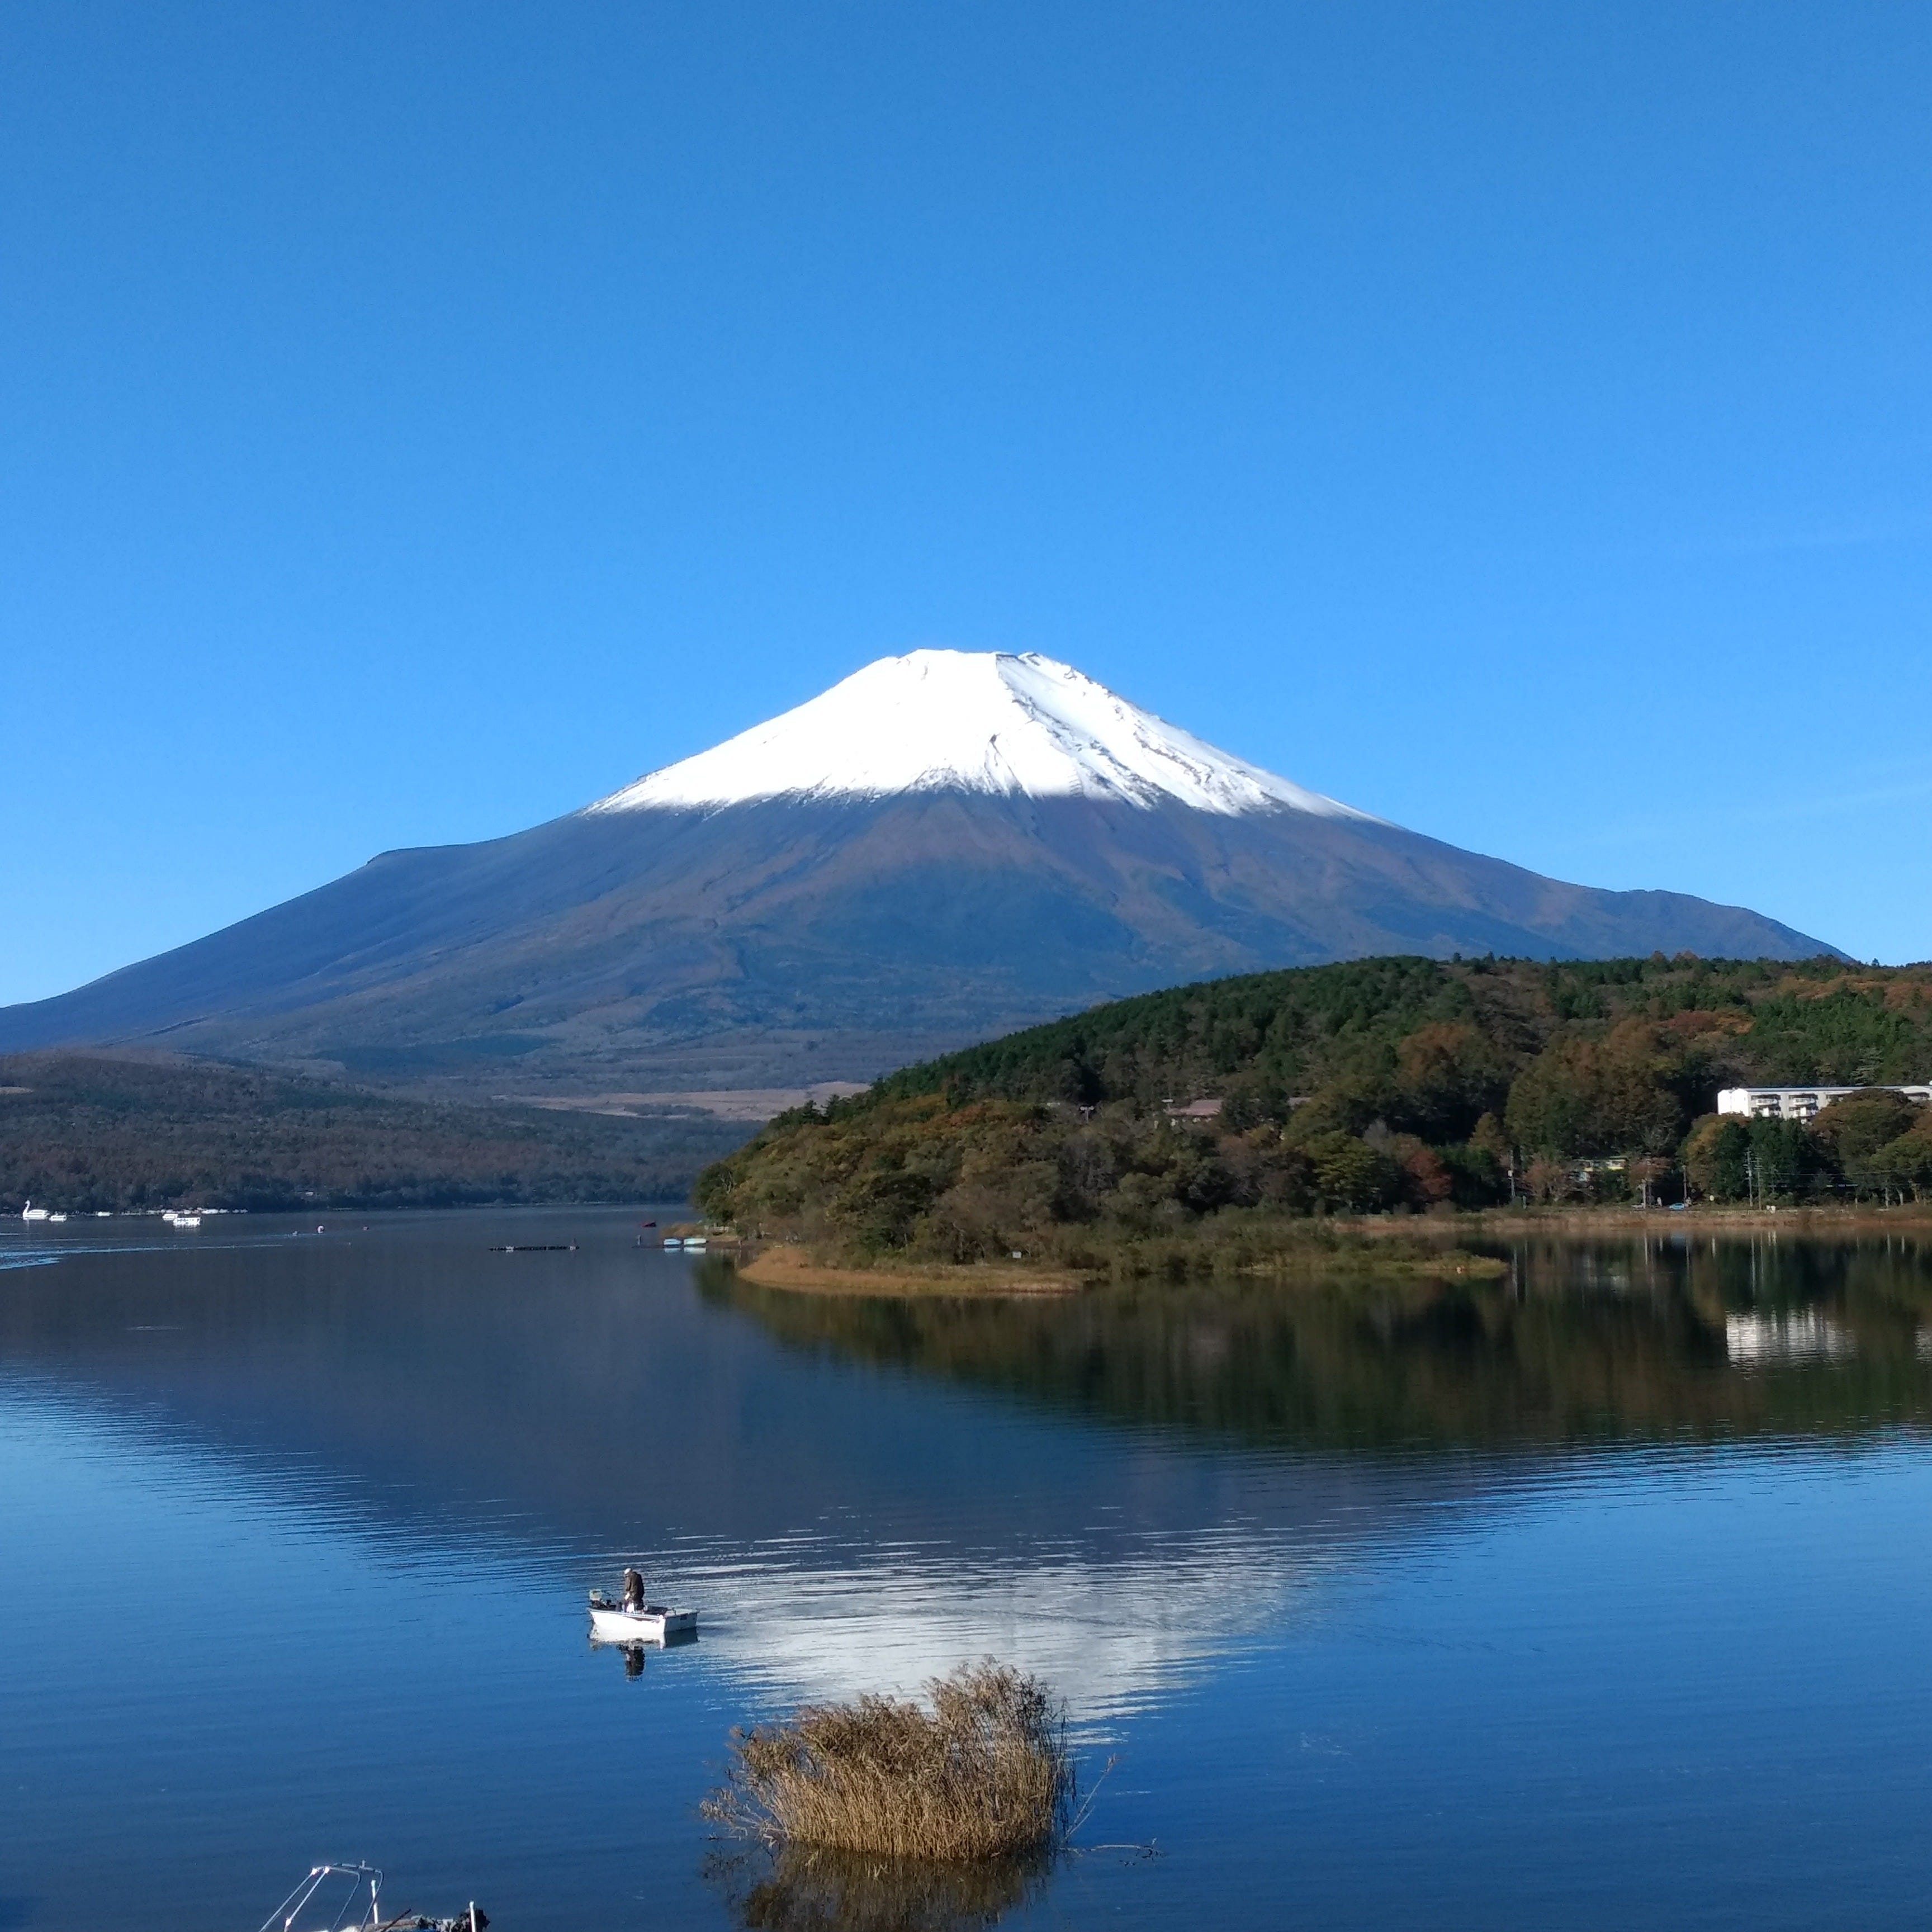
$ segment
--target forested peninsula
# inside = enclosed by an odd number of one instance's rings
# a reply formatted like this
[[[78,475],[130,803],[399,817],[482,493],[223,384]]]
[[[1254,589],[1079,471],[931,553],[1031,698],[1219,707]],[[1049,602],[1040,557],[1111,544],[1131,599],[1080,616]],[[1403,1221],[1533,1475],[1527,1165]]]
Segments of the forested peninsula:
[[[1932,1114],[1894,1093],[1863,1092],[1826,1107],[1814,1124],[1716,1115],[1720,1088],[1778,1082],[1866,1087],[1925,1080],[1932,1069],[1932,967],[1862,968],[1832,958],[1796,964],[1652,958],[1570,962],[1393,957],[1209,982],[1120,1001],[900,1071],[852,1099],[783,1114],[699,1178],[698,1202],[708,1214],[754,1237],[800,1242],[842,1260],[1103,1262],[1136,1245],[1250,1252],[1268,1228],[1311,1216],[1492,1208],[1503,1204],[1898,1201],[1932,1188]]]

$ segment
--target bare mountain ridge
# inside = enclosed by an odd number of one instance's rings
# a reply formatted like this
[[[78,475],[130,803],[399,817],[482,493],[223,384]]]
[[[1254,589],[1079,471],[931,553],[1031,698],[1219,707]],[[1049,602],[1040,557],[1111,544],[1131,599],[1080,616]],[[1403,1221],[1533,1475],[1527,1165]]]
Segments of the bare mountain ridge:
[[[1046,660],[922,652],[870,667],[807,706],[566,818],[493,842],[388,853],[329,886],[53,1000],[0,1010],[0,1050],[70,1043],[152,1044],[228,1058],[338,1066],[358,1076],[533,1093],[648,1086],[754,1086],[857,1077],[1108,998],[1201,977],[1387,952],[1588,957],[1688,950],[1708,956],[1808,957],[1831,949],[1757,914],[1667,892],[1608,892],[1552,880],[1392,826],[1229,758]]]

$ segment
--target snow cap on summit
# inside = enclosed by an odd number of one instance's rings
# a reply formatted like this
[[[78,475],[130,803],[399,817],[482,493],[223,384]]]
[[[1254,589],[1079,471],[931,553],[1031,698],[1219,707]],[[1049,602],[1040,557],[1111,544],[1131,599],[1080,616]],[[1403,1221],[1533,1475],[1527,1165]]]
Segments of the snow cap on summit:
[[[1070,666],[1040,656],[924,650],[875,661],[806,704],[692,758],[652,773],[585,808],[590,813],[724,806],[773,798],[878,798],[904,793],[946,790],[1110,800],[1148,808],[1165,800],[1226,816],[1290,809],[1328,817],[1367,819],[1367,815],[1226,754],[1126,701]]]

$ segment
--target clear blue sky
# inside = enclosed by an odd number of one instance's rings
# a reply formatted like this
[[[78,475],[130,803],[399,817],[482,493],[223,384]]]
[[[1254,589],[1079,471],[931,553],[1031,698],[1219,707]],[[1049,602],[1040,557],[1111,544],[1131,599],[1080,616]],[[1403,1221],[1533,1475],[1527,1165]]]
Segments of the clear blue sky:
[[[873,656],[925,644],[1046,650],[1244,756],[1434,836],[1589,884],[1667,886],[1755,906],[1870,958],[1931,955],[1932,10],[1905,5],[836,5],[10,4],[0,15],[0,660],[8,703],[0,736],[0,1000],[44,995],[323,881],[387,848],[498,835],[555,814],[800,700]]]

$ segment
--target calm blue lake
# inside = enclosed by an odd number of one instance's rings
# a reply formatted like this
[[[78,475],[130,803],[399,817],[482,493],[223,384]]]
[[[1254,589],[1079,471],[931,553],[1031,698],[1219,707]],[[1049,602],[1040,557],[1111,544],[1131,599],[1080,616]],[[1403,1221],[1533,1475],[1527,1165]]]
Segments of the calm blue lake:
[[[734,1726],[818,1696],[901,1687],[989,1652],[1040,1670],[1067,1697],[1093,1804],[1070,1856],[970,1907],[1009,1926],[1871,1928],[1924,1923],[1932,1866],[1932,1260],[1910,1241],[1532,1244],[1498,1281],[1220,1291],[1177,1286],[1019,1306],[804,1300],[748,1288],[726,1268],[634,1246],[636,1215],[512,1214],[210,1222],[190,1236],[143,1220],[0,1232],[0,1928],[119,1924],[248,1932],[315,1860],[364,1858],[386,1869],[388,1904],[448,1912],[474,1897],[502,1932],[598,1924],[824,1924],[825,1901],[726,1856],[698,1814]],[[626,1662],[586,1642],[584,1594],[630,1562],[704,1616],[697,1644]],[[833,1904],[850,1924],[946,1923],[946,1896],[911,1910],[847,1890]],[[578,1241],[575,1253],[492,1254],[503,1241]]]

